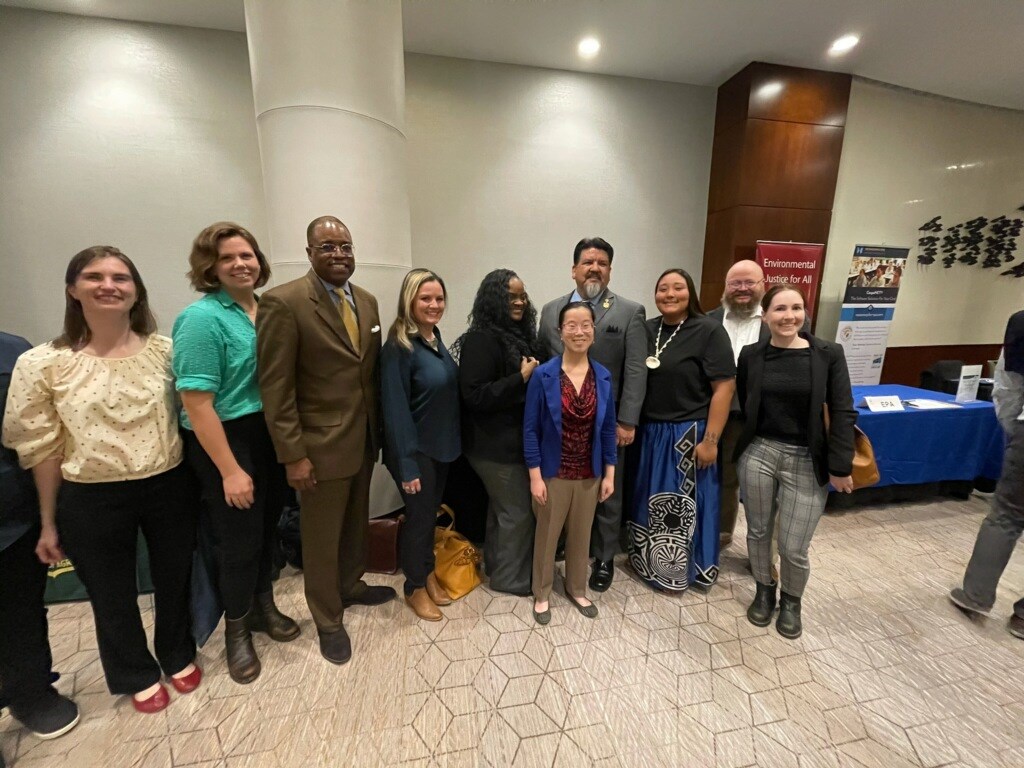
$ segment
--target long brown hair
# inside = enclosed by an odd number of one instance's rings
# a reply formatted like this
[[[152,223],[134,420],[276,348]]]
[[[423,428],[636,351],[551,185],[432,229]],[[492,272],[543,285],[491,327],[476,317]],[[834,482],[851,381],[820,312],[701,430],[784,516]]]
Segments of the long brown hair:
[[[94,246],[77,253],[69,262],[65,276],[65,288],[66,306],[63,333],[53,341],[55,347],[68,347],[77,350],[87,345],[91,338],[91,332],[86,321],[80,301],[72,297],[69,289],[74,286],[80,274],[95,260],[109,257],[118,259],[128,268],[136,289],[136,301],[129,312],[130,329],[141,336],[147,336],[155,331],[157,327],[156,320],[149,307],[147,290],[137,269],[132,261],[118,249],[112,246]]]

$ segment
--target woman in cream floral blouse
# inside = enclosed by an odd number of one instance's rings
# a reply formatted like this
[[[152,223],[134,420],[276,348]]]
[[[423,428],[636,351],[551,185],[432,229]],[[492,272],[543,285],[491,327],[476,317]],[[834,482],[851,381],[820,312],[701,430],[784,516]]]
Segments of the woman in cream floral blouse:
[[[3,443],[16,451],[23,466],[32,470],[39,494],[42,531],[36,554],[48,564],[70,557],[91,598],[102,665],[112,694],[130,694],[138,712],[156,712],[168,706],[169,694],[161,682],[162,673],[179,693],[192,692],[200,683],[202,671],[194,665],[195,645],[190,633],[189,599],[191,562],[195,536],[195,514],[182,455],[170,368],[171,340],[157,334],[142,280],[133,263],[115,247],[97,246],[74,255],[66,271],[66,314],[62,336],[22,354],[13,371],[4,420]],[[139,530],[147,541],[156,601],[154,659],[150,652],[138,607],[135,562]]]

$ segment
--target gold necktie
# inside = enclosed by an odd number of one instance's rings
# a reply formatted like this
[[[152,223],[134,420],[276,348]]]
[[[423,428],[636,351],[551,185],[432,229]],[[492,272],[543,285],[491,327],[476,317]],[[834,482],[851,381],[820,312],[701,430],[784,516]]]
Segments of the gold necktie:
[[[346,296],[342,287],[335,290],[340,299],[339,308],[344,326],[349,336],[356,353],[360,355],[360,341],[358,321],[353,309]]]

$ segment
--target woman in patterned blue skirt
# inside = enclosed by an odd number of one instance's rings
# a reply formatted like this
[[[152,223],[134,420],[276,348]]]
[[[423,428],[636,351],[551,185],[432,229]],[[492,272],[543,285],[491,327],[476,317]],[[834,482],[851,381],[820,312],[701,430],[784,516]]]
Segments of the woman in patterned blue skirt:
[[[694,583],[710,587],[718,576],[719,495],[718,440],[726,421],[735,386],[735,367],[729,338],[722,324],[706,317],[700,306],[693,280],[684,269],[666,269],[656,283],[655,304],[662,315],[647,321],[649,344],[647,390],[641,416],[639,465],[634,475],[634,492],[629,527],[629,564],[652,587],[680,592]]]

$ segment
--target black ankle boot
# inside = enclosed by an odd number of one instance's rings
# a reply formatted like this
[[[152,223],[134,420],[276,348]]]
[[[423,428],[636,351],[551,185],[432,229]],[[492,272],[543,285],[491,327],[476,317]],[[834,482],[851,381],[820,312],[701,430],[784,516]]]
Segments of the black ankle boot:
[[[747,611],[747,619],[756,626],[764,627],[769,625],[776,606],[776,584],[767,585],[756,581],[756,594]]]
[[[225,619],[225,634],[226,656],[229,674],[234,681],[241,684],[250,683],[258,677],[261,671],[261,664],[253,646],[251,633],[247,625],[247,616],[240,619]]]
[[[788,639],[796,639],[802,634],[801,613],[801,599],[781,591],[780,606],[780,611],[776,626],[778,633]]]
[[[274,601],[273,592],[271,591],[262,594],[256,595],[253,607],[246,618],[247,627],[251,631],[265,632],[274,640],[278,642],[287,642],[298,637],[300,633],[300,628],[294,620],[279,611]]]

